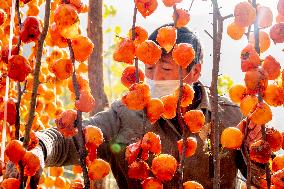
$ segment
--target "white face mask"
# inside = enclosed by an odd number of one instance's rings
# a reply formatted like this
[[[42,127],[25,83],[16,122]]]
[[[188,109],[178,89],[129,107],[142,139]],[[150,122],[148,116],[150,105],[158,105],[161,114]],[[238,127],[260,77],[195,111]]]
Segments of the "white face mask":
[[[178,80],[152,80],[146,77],[146,83],[149,85],[151,93],[151,97],[154,98],[159,98],[163,96],[172,94],[179,86],[180,85],[180,81]]]

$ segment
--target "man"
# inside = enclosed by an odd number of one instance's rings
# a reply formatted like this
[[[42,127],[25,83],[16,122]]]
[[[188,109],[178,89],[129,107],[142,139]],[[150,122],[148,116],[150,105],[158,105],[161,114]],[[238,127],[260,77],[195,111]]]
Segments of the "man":
[[[98,149],[98,156],[110,163],[119,188],[128,189],[141,188],[140,181],[128,178],[127,174],[128,164],[125,159],[125,150],[126,146],[137,141],[143,135],[144,131],[143,122],[143,111],[131,111],[119,101],[115,101],[111,106],[109,110],[101,112],[90,118],[84,121],[84,125],[93,125],[101,128],[104,135],[105,141]],[[206,119],[209,123],[211,109],[209,95],[205,88],[199,80],[203,59],[203,54],[200,42],[195,35],[186,28],[180,28],[177,33],[177,39],[176,43],[190,43],[196,51],[196,56],[193,62],[188,68],[183,70],[183,77],[185,82],[193,86],[195,92],[194,103],[187,109],[199,109],[203,111],[206,116]],[[40,146],[36,148],[38,156],[44,160],[45,166],[61,166],[74,164],[78,164],[78,157],[72,139],[66,139],[54,127],[37,133],[40,140]],[[212,189],[212,158],[203,150],[208,147],[207,139],[211,137],[209,126],[211,124],[206,125],[200,134],[191,134],[191,136],[196,137],[198,144],[196,152],[192,157],[186,158],[184,172],[184,181],[193,180],[202,184],[205,189]],[[164,52],[157,64],[145,67],[146,82],[149,84],[153,97],[160,97],[171,93],[179,86],[178,75],[178,66],[172,58],[171,53],[168,54]],[[162,153],[172,154],[179,162],[180,156],[177,147],[177,141],[181,139],[182,132],[180,127],[175,119],[169,120],[162,118],[152,126],[148,121],[146,125],[147,131],[152,131],[160,136],[162,144]],[[224,150],[221,156],[221,189],[232,189],[236,187],[236,182],[237,170],[239,169],[246,175],[244,161],[239,151],[232,151]],[[221,131],[228,126],[237,126],[242,117],[238,107],[234,105],[228,100],[224,98],[219,98],[220,103],[219,110]],[[174,189],[178,188],[178,174],[176,174],[171,181],[163,184],[164,189]],[[118,152],[110,150],[113,144],[118,144],[123,148]],[[156,41],[158,28],[148,39]],[[258,135],[258,131],[250,134],[252,139]],[[257,174],[257,171],[253,171],[253,174]]]

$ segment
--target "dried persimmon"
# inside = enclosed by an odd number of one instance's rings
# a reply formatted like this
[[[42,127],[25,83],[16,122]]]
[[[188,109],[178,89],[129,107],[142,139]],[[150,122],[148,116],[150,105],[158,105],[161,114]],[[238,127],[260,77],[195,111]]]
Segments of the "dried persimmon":
[[[80,92],[80,96],[78,100],[76,100],[75,105],[76,109],[77,109],[82,112],[90,112],[95,108],[96,102],[90,91],[86,90],[81,90]]]
[[[149,65],[153,65],[157,63],[160,60],[162,53],[161,47],[151,40],[147,40],[138,45],[138,46],[135,53],[138,59],[144,63],[145,64]]]
[[[172,156],[168,154],[161,154],[157,156],[152,160],[152,166],[151,168],[153,173],[159,180],[164,181],[170,181],[173,177],[177,169],[178,164],[176,159]]]
[[[88,167],[88,175],[91,181],[92,180],[99,180],[103,178],[109,174],[110,170],[110,164],[105,161],[101,159],[95,159]]]
[[[133,41],[129,39],[125,38],[122,38],[120,42],[116,45],[116,48],[113,54],[113,58],[115,61],[122,62],[129,64],[133,64],[133,61],[135,57],[135,45]]]
[[[156,122],[161,116],[165,111],[164,105],[162,101],[160,99],[156,98],[152,98],[149,102],[146,107],[146,111],[147,117],[152,124]]]
[[[125,68],[122,74],[121,78],[121,82],[125,87],[130,88],[130,86],[136,82],[136,70],[135,66],[129,66]],[[145,76],[142,70],[140,68],[138,69],[139,81],[144,81]]]
[[[176,45],[175,46],[172,52],[172,56],[175,62],[176,63],[183,68],[187,68],[187,66],[191,64],[195,58],[195,51],[192,46],[191,44],[187,43],[180,43]]]
[[[142,141],[141,146],[144,152],[145,151],[149,151],[155,154],[160,154],[161,152],[161,141],[159,135],[154,134],[156,133],[151,132],[147,132],[143,137]]]
[[[90,147],[95,146],[96,148],[103,143],[104,137],[103,139],[103,134],[100,128],[99,128],[95,126],[89,125],[85,127],[84,126],[85,143],[86,147],[89,149]]]
[[[243,140],[243,134],[238,128],[234,127],[229,127],[225,129],[224,129],[221,135],[221,143],[224,148],[233,149],[239,149],[241,147]]]
[[[197,142],[196,138],[192,137],[188,137],[187,140],[187,147],[185,153],[185,157],[189,157],[194,155],[197,148]],[[178,141],[177,140],[177,145],[179,153],[182,154],[183,148],[183,141],[182,139]]]
[[[271,156],[271,150],[270,146],[268,142],[262,140],[258,140],[252,144],[251,145],[249,149],[250,156],[251,160],[256,162],[264,164],[268,162]]]
[[[149,166],[148,165],[145,161],[141,160],[137,160],[135,161],[128,166],[128,177],[134,179],[144,180],[144,179],[148,178],[150,170]]]
[[[161,28],[158,30],[157,38],[156,39],[160,46],[165,49],[168,54],[172,49],[176,42],[177,35],[177,31],[175,27],[170,26],[166,26]]]
[[[191,110],[187,112],[186,112],[183,117],[187,127],[193,133],[199,133],[203,126],[204,126],[205,122],[205,117],[202,111],[200,110]]]

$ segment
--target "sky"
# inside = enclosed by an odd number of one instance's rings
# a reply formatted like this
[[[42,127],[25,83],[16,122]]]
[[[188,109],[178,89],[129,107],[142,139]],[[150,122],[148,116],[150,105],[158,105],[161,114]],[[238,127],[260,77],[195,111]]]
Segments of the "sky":
[[[203,46],[205,56],[202,71],[201,81],[205,84],[209,86],[211,81],[212,59],[212,39],[203,31],[206,30],[212,33],[212,14],[209,13],[212,11],[211,1],[195,0],[190,12],[191,18],[188,27],[197,34],[200,39]],[[222,44],[220,68],[220,74],[225,75],[229,75],[235,83],[243,83],[244,76],[241,71],[240,64],[240,53],[247,43],[246,37],[243,37],[240,41],[235,41],[228,37],[226,33],[226,27],[229,23],[233,22],[233,17],[224,21],[224,32]],[[104,28],[117,25],[121,26],[122,30],[121,36],[126,36],[127,32],[131,28],[132,22],[134,4],[134,0],[104,0],[104,3],[108,5],[113,5],[117,10],[117,15],[104,21]],[[164,6],[161,0],[157,0],[159,5],[156,11],[151,15],[145,19],[139,14],[137,18],[137,25],[144,27],[150,33],[156,28],[166,23],[172,22],[172,9]],[[284,48],[284,44],[274,45],[271,41],[271,46],[269,50],[261,55],[261,58],[265,58],[265,56],[270,55],[274,56],[280,63],[282,68],[284,68],[284,54],[282,50]],[[284,107],[279,107],[277,108],[273,108],[273,120],[268,124],[284,131]],[[242,1],[236,0],[219,0],[220,11],[223,16],[225,16],[233,13],[235,5]],[[261,5],[270,7],[272,9],[274,16],[274,21],[277,14],[277,0],[257,0]],[[183,0],[183,2],[177,6],[178,8],[189,9],[192,0]],[[106,45],[112,41],[113,36],[107,35],[104,38]],[[263,30],[269,32],[269,29]],[[83,1],[88,2],[88,0]]]

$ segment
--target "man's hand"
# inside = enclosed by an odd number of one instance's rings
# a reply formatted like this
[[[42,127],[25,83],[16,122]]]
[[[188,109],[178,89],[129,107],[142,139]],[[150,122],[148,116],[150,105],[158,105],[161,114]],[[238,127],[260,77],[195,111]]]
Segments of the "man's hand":
[[[241,133],[245,134],[245,130],[247,129],[247,136],[244,140],[246,146],[248,147],[253,143],[258,140],[262,139],[261,126],[262,125],[257,125],[250,121],[249,122],[248,126],[246,120],[243,120],[238,124],[237,128],[238,128],[243,132]]]
[[[37,189],[37,186],[43,170],[44,166],[44,157],[42,149],[39,145],[32,150],[30,151],[33,153],[39,158],[40,162],[40,168],[36,173],[35,175],[31,177],[30,184],[30,188],[33,189]],[[6,166],[6,170],[4,175],[4,179],[7,178],[19,178],[19,170],[18,168],[13,162],[9,161]],[[25,177],[24,179],[26,179]]]

